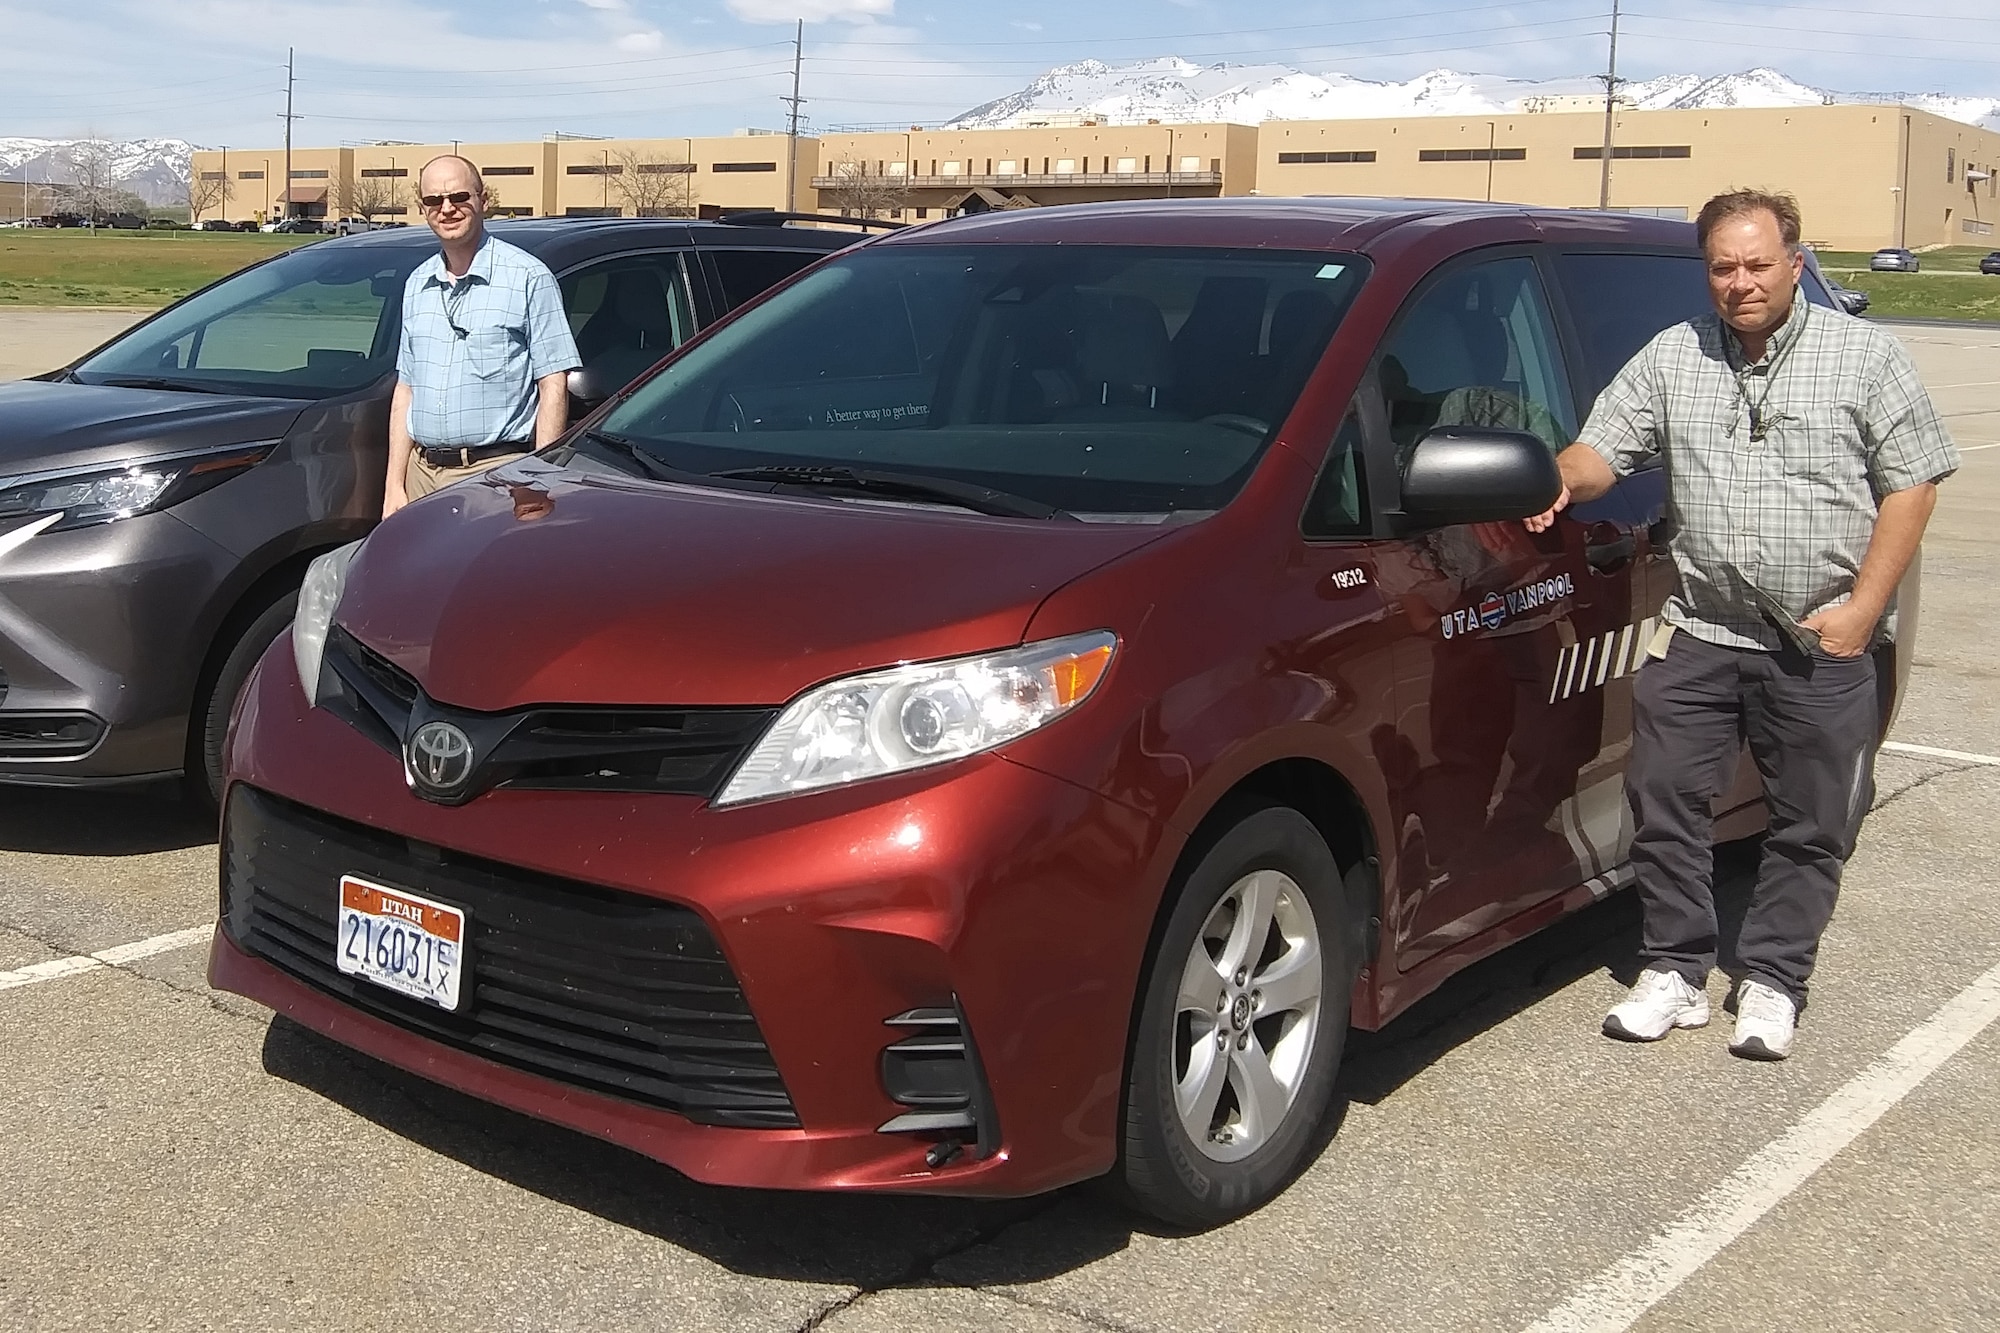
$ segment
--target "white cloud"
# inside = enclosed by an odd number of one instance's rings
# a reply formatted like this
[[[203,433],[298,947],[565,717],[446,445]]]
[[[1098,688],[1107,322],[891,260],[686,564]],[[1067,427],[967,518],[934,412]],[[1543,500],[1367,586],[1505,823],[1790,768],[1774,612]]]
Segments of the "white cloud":
[[[578,3],[588,8],[607,11],[621,11],[627,8],[627,0],[577,0]]]
[[[657,30],[646,30],[626,33],[616,39],[616,45],[619,50],[635,54],[651,54],[661,51],[664,47],[663,34]]]
[[[738,19],[753,23],[792,23],[796,21],[817,22],[832,20],[859,22],[878,17],[893,17],[895,0],[728,0],[728,8]]]

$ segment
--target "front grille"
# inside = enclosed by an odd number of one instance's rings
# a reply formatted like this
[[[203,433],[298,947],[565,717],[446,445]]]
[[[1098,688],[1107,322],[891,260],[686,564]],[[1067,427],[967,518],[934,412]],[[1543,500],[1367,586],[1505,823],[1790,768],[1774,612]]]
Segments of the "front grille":
[[[426,697],[415,679],[337,626],[329,634],[318,702],[391,753],[400,753],[404,740],[422,721],[443,720],[459,725],[476,743],[476,768],[463,788],[452,795],[455,804],[496,786],[683,794],[711,798],[775,715],[775,709],[539,705],[503,713],[480,713],[448,707]]]
[[[0,714],[0,757],[49,758],[80,756],[89,753],[104,735],[106,724],[92,714],[79,712],[19,712]],[[4,695],[4,684],[0,684],[0,695]]]
[[[424,1036],[551,1079],[674,1112],[705,1124],[766,1128],[797,1127],[799,1120],[732,971],[701,919],[688,908],[463,856],[328,816],[238,784],[226,809],[221,912],[226,931],[238,946],[324,993]],[[334,964],[339,879],[353,874],[460,908],[468,917],[462,1008],[450,1013],[339,972]]]

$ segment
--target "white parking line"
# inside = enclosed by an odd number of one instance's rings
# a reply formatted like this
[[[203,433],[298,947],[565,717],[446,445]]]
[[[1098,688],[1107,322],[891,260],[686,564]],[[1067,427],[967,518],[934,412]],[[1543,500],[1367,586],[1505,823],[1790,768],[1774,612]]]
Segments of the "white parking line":
[[[2000,756],[1994,756],[1899,742],[1884,742],[1880,749],[1896,753],[1951,760],[1989,766],[2000,766]]]
[[[82,973],[108,966],[121,966],[134,961],[208,940],[213,934],[214,924],[206,924],[103,950],[94,954],[72,956],[35,964],[12,971],[0,971],[0,990],[11,989]]]
[[[2000,966],[1989,970],[1773,1142],[1756,1153],[1648,1243],[1611,1266],[1530,1327],[1528,1333],[1622,1333],[1807,1180],[2000,1015]]]

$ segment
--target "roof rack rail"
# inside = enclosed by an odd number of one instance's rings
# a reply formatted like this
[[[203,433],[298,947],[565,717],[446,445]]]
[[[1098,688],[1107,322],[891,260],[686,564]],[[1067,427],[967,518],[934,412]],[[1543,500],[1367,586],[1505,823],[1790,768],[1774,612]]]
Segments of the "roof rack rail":
[[[905,228],[910,224],[890,220],[774,210],[756,210],[729,214],[715,220],[732,225],[780,226],[788,222],[805,222],[892,230]]]

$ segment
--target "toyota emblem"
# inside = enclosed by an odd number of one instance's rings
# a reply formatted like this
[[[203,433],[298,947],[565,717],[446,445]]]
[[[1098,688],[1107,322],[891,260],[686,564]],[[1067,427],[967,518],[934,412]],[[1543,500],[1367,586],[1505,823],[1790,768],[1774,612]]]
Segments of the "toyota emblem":
[[[450,794],[463,787],[472,774],[474,757],[471,739],[462,729],[448,722],[432,721],[421,726],[411,737],[406,748],[406,769],[414,785],[439,794]]]

